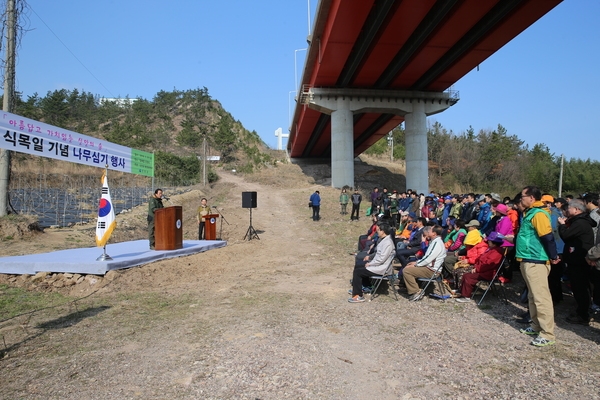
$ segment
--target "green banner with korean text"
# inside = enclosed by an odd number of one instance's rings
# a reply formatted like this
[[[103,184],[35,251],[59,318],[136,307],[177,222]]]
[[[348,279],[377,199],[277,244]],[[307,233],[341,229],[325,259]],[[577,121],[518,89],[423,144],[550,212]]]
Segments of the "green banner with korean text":
[[[154,154],[142,151],[136,149],[132,149],[131,158],[131,172],[135,174],[151,177],[155,176],[154,175]]]

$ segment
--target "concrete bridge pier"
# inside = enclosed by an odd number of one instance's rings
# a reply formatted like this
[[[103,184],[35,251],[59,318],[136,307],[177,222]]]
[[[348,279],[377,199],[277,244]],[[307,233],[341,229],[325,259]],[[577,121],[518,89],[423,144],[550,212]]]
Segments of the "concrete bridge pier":
[[[331,158],[332,180],[332,187],[339,188],[345,186],[354,187],[354,148],[353,139],[354,135],[353,122],[353,113],[350,109],[347,101],[338,97],[338,108],[331,113]]]
[[[405,115],[405,137],[406,159],[406,188],[415,190],[419,193],[429,193],[428,156],[427,129],[426,115],[424,103],[420,102],[412,103],[412,111]]]
[[[401,115],[405,118],[406,134],[406,177],[407,187],[422,193],[429,192],[428,170],[427,129],[426,117],[443,111],[458,102],[458,95],[448,92],[389,91],[362,89],[313,88],[303,94],[303,103],[316,110],[331,115],[331,147],[332,187],[354,186],[354,138],[353,113],[376,113]]]

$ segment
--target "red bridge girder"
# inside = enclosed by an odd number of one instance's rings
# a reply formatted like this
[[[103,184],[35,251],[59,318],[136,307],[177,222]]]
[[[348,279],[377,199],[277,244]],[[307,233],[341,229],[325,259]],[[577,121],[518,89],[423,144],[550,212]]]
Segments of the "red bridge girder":
[[[344,88],[354,89],[361,88],[384,90],[444,91],[561,2],[561,0],[381,0],[320,0],[301,81],[302,88],[313,87]],[[297,102],[287,147],[293,158],[330,156],[331,136],[330,117]],[[388,114],[365,113],[354,115],[354,156],[359,155],[404,120],[403,116]]]

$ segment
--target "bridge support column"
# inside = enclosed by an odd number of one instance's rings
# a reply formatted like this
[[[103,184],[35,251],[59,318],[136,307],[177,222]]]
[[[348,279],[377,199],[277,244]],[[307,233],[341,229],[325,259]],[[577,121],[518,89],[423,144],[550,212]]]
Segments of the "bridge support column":
[[[443,111],[458,102],[458,92],[430,92],[326,88],[311,88],[302,94],[302,103],[317,111],[331,115],[331,143],[332,187],[354,186],[354,153],[358,143],[354,143],[354,123],[353,118],[355,113],[375,113],[400,115],[404,117],[406,126],[406,177],[407,187],[422,193],[429,192],[428,167],[428,153],[426,117]]]
[[[428,154],[427,131],[425,107],[424,103],[420,102],[413,102],[412,107],[412,112],[405,114],[405,135],[406,157],[406,187],[418,192],[419,193],[429,193],[428,168]]]
[[[349,108],[347,103],[342,101],[338,101],[338,108],[331,113],[331,159],[332,187],[339,188],[345,186],[354,187],[354,170],[353,113]]]

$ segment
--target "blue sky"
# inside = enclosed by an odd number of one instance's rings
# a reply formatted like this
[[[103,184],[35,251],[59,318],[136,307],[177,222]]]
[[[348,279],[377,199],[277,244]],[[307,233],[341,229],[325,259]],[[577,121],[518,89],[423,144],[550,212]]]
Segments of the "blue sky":
[[[210,95],[246,127],[257,132],[269,146],[276,148],[275,130],[281,126],[286,133],[289,125],[289,105],[293,100],[295,86],[294,59],[296,54],[297,80],[301,76],[308,32],[308,7],[310,3],[312,24],[318,0],[177,0],[170,2],[150,0],[107,0],[85,1],[59,0],[26,0],[31,8],[25,23],[27,29],[19,49],[17,69],[17,90],[27,96],[36,92],[41,95],[56,89],[79,89],[105,97],[141,97],[150,100],[160,90],[207,88]],[[528,144],[545,143],[553,153],[569,158],[600,159],[600,146],[596,144],[600,125],[600,112],[597,98],[600,93],[600,0],[566,0],[479,66],[479,71],[473,70],[453,87],[460,92],[461,100],[449,110],[429,118],[429,122],[438,121],[447,129],[458,133],[471,126],[475,129],[495,129],[499,123]]]

